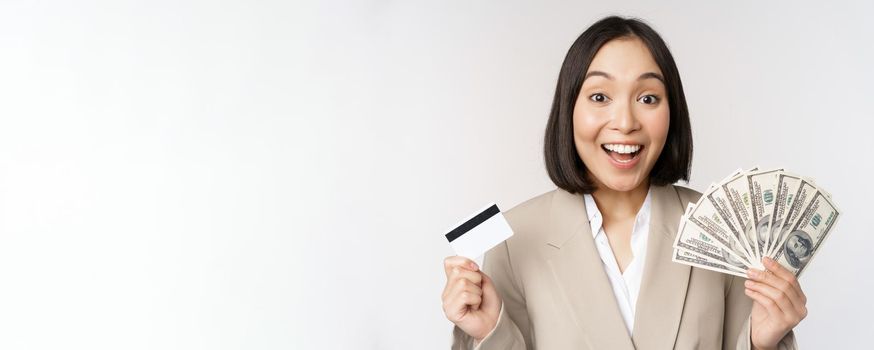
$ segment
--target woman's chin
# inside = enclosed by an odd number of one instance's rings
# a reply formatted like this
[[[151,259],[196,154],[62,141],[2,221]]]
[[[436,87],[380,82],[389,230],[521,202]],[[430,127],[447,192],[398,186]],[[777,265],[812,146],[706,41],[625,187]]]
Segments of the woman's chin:
[[[626,192],[631,191],[641,186],[642,182],[638,179],[629,179],[625,180],[621,179],[614,179],[613,181],[609,181],[603,182],[604,186],[613,191],[620,192]]]

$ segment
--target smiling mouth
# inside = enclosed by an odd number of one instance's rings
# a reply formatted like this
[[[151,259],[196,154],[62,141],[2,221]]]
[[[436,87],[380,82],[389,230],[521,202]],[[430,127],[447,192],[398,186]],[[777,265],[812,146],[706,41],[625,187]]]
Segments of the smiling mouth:
[[[644,145],[630,144],[602,144],[601,147],[612,159],[620,163],[628,163],[634,160],[641,153],[644,148]]]

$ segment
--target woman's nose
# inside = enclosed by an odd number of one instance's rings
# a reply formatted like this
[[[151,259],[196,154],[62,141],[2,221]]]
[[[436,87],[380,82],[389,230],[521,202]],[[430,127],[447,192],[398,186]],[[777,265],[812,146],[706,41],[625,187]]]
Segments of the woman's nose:
[[[627,103],[618,104],[616,109],[613,114],[613,118],[611,122],[613,128],[623,133],[627,134],[639,129],[640,125],[635,115],[630,103],[626,102]]]

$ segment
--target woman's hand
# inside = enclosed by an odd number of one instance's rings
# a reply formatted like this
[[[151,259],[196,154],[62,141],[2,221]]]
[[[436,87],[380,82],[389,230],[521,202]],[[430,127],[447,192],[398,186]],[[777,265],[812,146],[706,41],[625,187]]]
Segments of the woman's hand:
[[[480,270],[474,261],[460,256],[450,256],[443,261],[447,278],[447,282],[442,295],[443,310],[447,318],[479,343],[484,338],[493,330],[497,323],[502,302],[490,278]]]
[[[762,350],[769,349],[776,349],[781,339],[803,319],[807,316],[806,303],[807,299],[794,275],[772,259],[765,257],[763,262],[767,270],[763,271],[754,269],[747,270],[749,278],[745,283],[746,293],[754,302],[751,314],[751,341],[754,348]]]

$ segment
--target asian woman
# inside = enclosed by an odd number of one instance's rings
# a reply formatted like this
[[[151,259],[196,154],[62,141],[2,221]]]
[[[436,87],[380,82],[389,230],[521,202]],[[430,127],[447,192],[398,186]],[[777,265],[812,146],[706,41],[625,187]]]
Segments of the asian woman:
[[[673,239],[687,203],[696,202],[701,193],[675,184],[679,179],[688,181],[692,155],[692,139],[690,121],[679,73],[671,53],[659,34],[641,20],[611,16],[594,23],[572,44],[561,67],[544,138],[544,155],[548,174],[558,188],[527,200],[504,213],[515,235],[487,252],[481,269],[474,261],[458,256],[446,257],[444,264],[447,280],[442,296],[444,314],[454,324],[452,349],[797,349],[792,329],[807,315],[806,297],[794,275],[778,264],[765,258],[766,271],[750,269],[746,279],[671,262]]]

